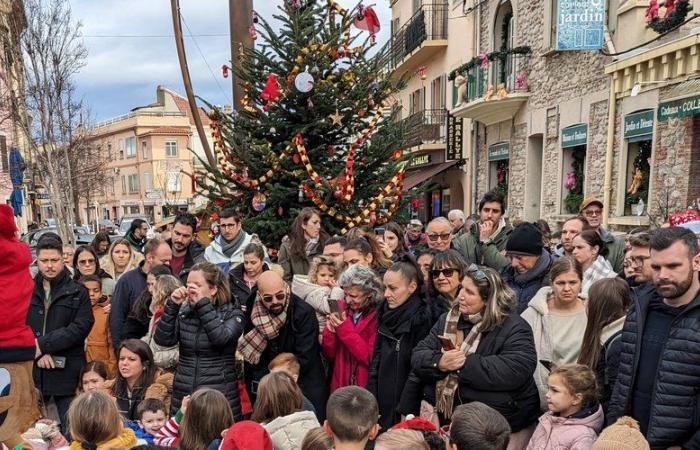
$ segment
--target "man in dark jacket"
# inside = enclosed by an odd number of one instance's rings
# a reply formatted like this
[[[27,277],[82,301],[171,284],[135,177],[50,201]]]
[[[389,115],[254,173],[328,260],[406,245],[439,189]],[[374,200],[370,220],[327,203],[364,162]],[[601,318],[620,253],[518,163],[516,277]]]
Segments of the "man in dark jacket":
[[[157,238],[148,241],[144,248],[145,259],[137,267],[122,275],[117,282],[111,302],[110,321],[110,329],[114,347],[118,349],[123,337],[124,324],[138,297],[147,288],[146,281],[147,275],[153,266],[162,264],[169,265],[172,254],[170,247],[166,242]]]
[[[189,213],[181,213],[175,217],[170,239],[165,242],[171,247],[172,253],[172,257],[170,262],[170,266],[173,274],[178,277],[184,282],[190,269],[194,264],[204,261],[204,248],[196,239],[196,233],[197,222],[195,217]]]
[[[700,331],[700,282],[697,277],[700,270],[700,258],[697,238],[691,231],[677,227],[656,230],[650,241],[651,253],[652,283],[633,291],[634,305],[626,320],[622,333],[619,370],[607,418],[609,424],[613,423],[621,416],[630,415],[637,420],[652,449],[685,448],[700,449]]]
[[[36,362],[33,373],[35,385],[41,393],[45,402],[53,398],[61,420],[62,432],[66,432],[66,414],[71,401],[75,394],[80,370],[86,363],[84,347],[86,339],[94,322],[91,305],[87,290],[81,285],[73,281],[69,270],[65,267],[62,257],[62,242],[56,234],[52,233],[42,236],[37,245],[37,264],[39,272],[35,279],[35,284],[26,323],[32,328],[36,341]]]
[[[259,381],[268,371],[268,363],[280,353],[294,353],[300,364],[300,372],[298,383],[303,393],[313,404],[320,422],[325,418],[325,404],[327,399],[328,387],[320,354],[318,335],[319,328],[314,309],[298,297],[292,294],[288,285],[279,274],[273,271],[266,271],[257,279],[257,296],[250,314],[251,320],[246,325],[246,333],[238,350],[244,355],[246,384],[251,397],[251,401],[255,401]]]

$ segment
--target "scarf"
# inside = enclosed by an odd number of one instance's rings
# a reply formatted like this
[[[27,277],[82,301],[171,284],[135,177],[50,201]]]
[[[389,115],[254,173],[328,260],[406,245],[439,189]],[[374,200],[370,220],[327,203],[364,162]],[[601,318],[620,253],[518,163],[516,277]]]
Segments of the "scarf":
[[[251,314],[251,321],[255,327],[241,338],[239,344],[239,351],[243,356],[245,361],[253,365],[258,364],[261,356],[267,346],[269,340],[275,339],[286,322],[289,303],[291,299],[287,301],[287,304],[282,312],[277,315],[271,314],[268,309],[263,306],[261,301],[256,299]]]
[[[311,256],[313,254],[317,253],[317,249],[319,244],[319,237],[315,237],[317,238],[310,239],[306,242],[305,249],[305,253],[307,257]]]
[[[465,339],[463,331],[458,329],[458,324],[460,316],[459,305],[454,305],[447,314],[443,336],[448,337],[467,356],[475,353],[481,338],[481,322],[483,318],[481,314],[470,315],[465,318],[473,325]],[[453,409],[454,397],[459,386],[459,378],[455,372],[451,372],[444,378],[436,383],[436,409],[443,414],[446,419],[450,419]]]
[[[145,238],[140,239],[142,240],[137,240],[133,233],[129,232],[124,236],[124,237],[129,243],[132,247],[141,250],[145,244],[147,239]]]
[[[379,322],[381,326],[389,331],[392,335],[396,336],[401,326],[410,322],[422,305],[420,298],[414,294],[400,306],[395,309],[389,309],[388,304],[385,300],[380,307],[379,314]]]
[[[222,253],[229,258],[240,248],[243,243],[245,239],[247,234],[241,229],[237,236],[230,242],[223,238],[223,234],[219,234],[214,240],[220,245]]]
[[[524,273],[515,273],[514,280],[518,285],[523,286],[525,285],[533,279],[540,277],[543,273],[547,272],[550,264],[550,256],[548,251],[543,249],[541,254],[532,269],[531,269]]]

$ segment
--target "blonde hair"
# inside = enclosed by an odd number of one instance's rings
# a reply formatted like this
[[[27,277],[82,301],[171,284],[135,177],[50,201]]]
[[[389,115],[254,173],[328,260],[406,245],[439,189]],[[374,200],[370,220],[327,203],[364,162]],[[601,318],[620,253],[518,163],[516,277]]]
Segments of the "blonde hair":
[[[482,332],[490,331],[501,325],[513,310],[516,303],[516,294],[503,280],[497,272],[490,268],[481,266],[472,265],[466,271],[465,276],[471,279],[478,289],[480,295],[485,305],[481,329]]]
[[[71,402],[67,415],[71,435],[74,440],[84,444],[90,444],[96,446],[117,437],[122,429],[122,421],[115,402],[106,393],[99,391],[83,392]]]
[[[219,391],[209,388],[200,388],[192,394],[191,400],[183,419],[180,429],[180,443],[178,448],[182,450],[200,450],[207,447],[214,439],[220,438],[222,430],[228,429],[234,422],[233,414],[228,399]]]
[[[279,354],[269,362],[268,366],[268,370],[271,372],[276,369],[286,368],[292,374],[297,377],[299,376],[300,372],[300,364],[297,357],[292,353],[285,352]]]
[[[334,259],[328,256],[319,255],[313,258],[309,268],[308,277],[309,282],[316,284],[317,282],[317,274],[321,267],[328,267],[333,274],[334,278],[337,278],[338,274],[338,267]]]
[[[164,305],[168,297],[178,288],[182,286],[181,281],[176,277],[172,275],[159,275],[156,279],[153,289],[151,306],[151,310],[155,311]]]
[[[556,367],[550,372],[550,377],[557,375],[562,381],[562,382],[572,395],[582,394],[582,406],[588,406],[594,404],[598,401],[598,388],[596,375],[594,371],[587,366],[580,364],[566,364]]]
[[[285,372],[273,372],[264,376],[259,383],[257,397],[253,409],[251,420],[259,423],[264,424],[278,417],[286,416],[303,409],[303,395],[297,384],[289,374]]]
[[[116,246],[123,245],[128,249],[130,256],[129,261],[122,274],[137,267],[144,257],[141,253],[135,252],[129,243],[124,239],[118,239],[111,243],[108,253],[99,260],[100,267],[112,277],[116,282],[117,275],[115,266],[112,258],[112,254]]]
[[[302,442],[301,450],[331,450],[334,445],[333,439],[330,437],[322,427],[317,427],[307,432]]]
[[[383,450],[429,450],[429,447],[422,433],[416,430],[402,429],[397,430],[390,430],[380,435],[376,440],[375,448],[381,446]]]

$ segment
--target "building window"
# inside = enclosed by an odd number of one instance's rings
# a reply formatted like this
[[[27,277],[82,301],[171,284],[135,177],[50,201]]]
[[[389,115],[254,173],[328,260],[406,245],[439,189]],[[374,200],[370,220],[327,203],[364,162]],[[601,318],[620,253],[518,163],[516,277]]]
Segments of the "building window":
[[[165,144],[165,149],[166,157],[176,157],[178,156],[177,145],[177,141],[166,141]]]
[[[562,178],[563,182],[562,197],[562,212],[570,214],[575,214],[579,212],[579,209],[584,197],[584,178],[586,163],[587,137],[587,124],[578,124],[562,129],[560,135],[562,151]]]
[[[446,75],[442,75],[439,77],[434,79],[431,83],[431,93],[432,109],[443,110],[446,106]]]
[[[178,172],[166,172],[166,187],[167,191],[172,193],[176,192],[180,192],[181,188],[180,173]]]
[[[129,193],[139,193],[139,179],[138,174],[130,174],[127,181],[128,183],[128,187]]]
[[[142,155],[142,159],[147,159],[149,158],[147,142],[146,141],[142,141],[141,143]]]
[[[126,177],[125,175],[121,175],[121,191],[124,195],[127,191],[126,186]]]
[[[145,172],[143,173],[144,185],[144,189],[147,191],[152,189],[152,186],[151,175],[149,172]]]
[[[624,119],[624,136],[627,146],[626,157],[622,156],[625,165],[620,168],[625,175],[624,196],[624,215],[632,215],[641,216],[648,207],[650,171],[650,163],[651,159],[654,121],[654,110],[649,109],[626,115]]]
[[[136,156],[136,152],[135,137],[130,137],[125,139],[124,144],[125,142],[125,154],[127,158],[134,157]]]
[[[421,88],[416,90],[412,92],[409,98],[409,115],[425,110],[425,88]]]
[[[114,155],[113,154],[112,144],[110,143],[107,144],[107,148],[108,156],[110,161],[112,160]]]

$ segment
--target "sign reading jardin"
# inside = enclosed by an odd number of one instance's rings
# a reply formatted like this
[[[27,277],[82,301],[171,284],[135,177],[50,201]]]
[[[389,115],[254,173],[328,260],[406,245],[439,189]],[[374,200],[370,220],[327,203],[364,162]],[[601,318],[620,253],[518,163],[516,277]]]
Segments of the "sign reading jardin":
[[[587,141],[587,124],[581,124],[568,127],[561,130],[561,147],[566,148],[584,145],[586,145]]]
[[[700,96],[695,96],[682,99],[665,102],[659,105],[658,114],[658,121],[660,122],[665,121],[671,118],[676,118],[689,116],[697,114],[700,114]]]
[[[625,115],[625,140],[639,136],[646,136],[652,134],[654,131],[654,111],[650,110],[646,111],[642,111],[632,114]]]
[[[556,35],[556,50],[587,50],[602,49],[604,40],[603,33],[605,18],[605,0],[558,0],[558,11]]]
[[[488,149],[488,161],[495,161],[509,159],[509,143],[500,143],[491,145]]]

